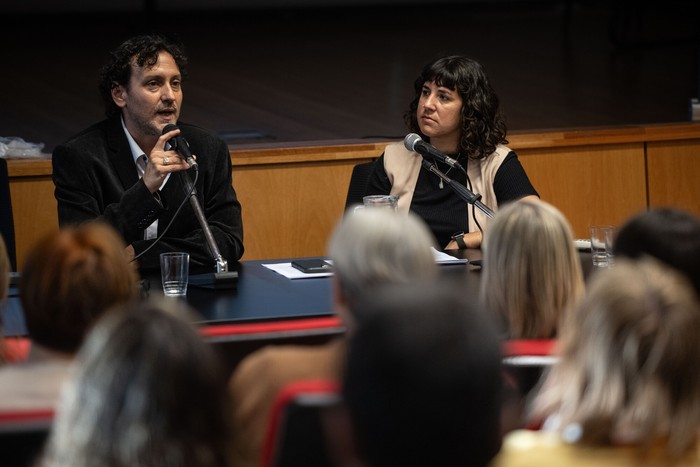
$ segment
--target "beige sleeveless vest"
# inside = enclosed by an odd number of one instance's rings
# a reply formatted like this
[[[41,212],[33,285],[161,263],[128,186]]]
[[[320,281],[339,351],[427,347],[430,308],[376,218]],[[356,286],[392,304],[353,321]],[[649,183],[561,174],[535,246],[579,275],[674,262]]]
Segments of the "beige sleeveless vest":
[[[408,212],[421,167],[422,156],[405,148],[403,142],[389,144],[385,149],[384,156],[384,167],[392,187],[390,194],[399,196],[398,206],[399,212]],[[486,158],[477,161],[469,160],[467,170],[468,175],[472,185],[471,191],[482,196],[481,202],[496,213],[498,207],[493,185],[496,173],[507,155],[511,150],[505,146],[499,145],[494,153]],[[487,229],[488,219],[478,208],[474,208],[477,219],[483,229]],[[469,232],[478,231],[470,215],[469,222]]]

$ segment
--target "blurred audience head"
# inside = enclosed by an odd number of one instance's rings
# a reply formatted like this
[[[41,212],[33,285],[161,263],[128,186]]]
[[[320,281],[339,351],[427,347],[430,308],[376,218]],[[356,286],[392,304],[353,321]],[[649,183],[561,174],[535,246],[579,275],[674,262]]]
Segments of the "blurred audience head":
[[[500,447],[499,419],[500,415],[501,365],[499,340],[491,319],[477,304],[452,284],[423,282],[410,284],[396,284],[381,288],[361,302],[360,306],[368,311],[351,338],[342,392],[350,414],[356,446],[361,457],[371,466],[423,466],[486,465]]]
[[[700,297],[700,219],[692,214],[673,208],[656,208],[638,214],[630,218],[619,230],[614,246],[616,254],[621,257],[637,258],[647,255],[654,257],[686,275]]]
[[[52,233],[40,239],[27,256],[22,272],[20,288],[21,301],[29,335],[33,342],[51,350],[72,353],[78,349],[87,331],[100,315],[110,307],[136,298],[138,277],[133,265],[129,264],[124,252],[125,246],[120,236],[106,224],[91,222]]]
[[[336,306],[342,307],[353,302],[359,295],[374,287],[389,283],[403,283],[422,278],[434,278],[437,274],[437,267],[431,249],[434,243],[433,236],[422,220],[413,213],[403,214],[380,208],[367,208],[357,210],[343,217],[333,232],[329,245],[329,255],[333,262]]]
[[[557,334],[557,330],[568,309],[580,299],[584,291],[584,282],[578,253],[574,246],[570,226],[561,212],[545,201],[515,201],[500,209],[486,232],[482,247],[484,256],[481,286],[481,295],[487,309],[504,321],[508,337],[518,339],[552,338]]]
[[[165,465],[172,467],[218,467],[228,465],[227,445],[230,441],[229,409],[224,373],[212,349],[204,342],[191,324],[191,312],[183,302],[161,298],[161,301],[144,301],[117,308],[107,314],[95,325],[78,354],[76,372],[64,390],[42,465],[47,466],[132,466]]]
[[[553,367],[535,402],[534,415],[541,418],[553,415],[568,441],[599,445],[625,444],[649,447],[658,442],[666,443],[669,453],[678,456],[696,445],[700,416],[700,373],[697,366],[700,349],[700,309],[692,287],[682,275],[652,258],[636,261],[620,260],[614,268],[600,271],[592,278],[586,297],[578,306],[562,330],[560,362]]]

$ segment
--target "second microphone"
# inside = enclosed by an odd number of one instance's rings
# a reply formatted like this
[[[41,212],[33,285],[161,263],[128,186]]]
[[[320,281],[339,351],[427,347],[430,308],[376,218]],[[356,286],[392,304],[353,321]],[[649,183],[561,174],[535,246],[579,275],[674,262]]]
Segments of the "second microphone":
[[[460,165],[458,161],[448,156],[433,146],[426,142],[416,133],[409,133],[404,140],[404,146],[409,150],[420,154],[425,158],[431,160],[437,160],[446,164],[452,167],[457,167],[464,172],[464,168]]]

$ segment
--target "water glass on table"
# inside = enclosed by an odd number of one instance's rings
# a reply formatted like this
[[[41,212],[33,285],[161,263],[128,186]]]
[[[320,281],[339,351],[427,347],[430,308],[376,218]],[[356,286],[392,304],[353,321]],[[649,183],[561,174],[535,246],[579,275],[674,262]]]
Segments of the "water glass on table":
[[[605,231],[605,249],[608,263],[608,267],[614,267],[615,263],[614,244],[615,238],[617,234],[615,227],[612,228]]]
[[[398,201],[399,197],[394,195],[369,195],[363,197],[363,205],[355,207],[355,211],[362,209],[369,208],[383,208],[392,210],[397,212],[398,206]]]
[[[590,227],[591,247],[591,251],[593,266],[600,267],[608,267],[614,265],[614,258],[613,245],[615,232],[613,225],[595,225]]]
[[[161,275],[164,295],[170,297],[181,297],[186,295],[188,283],[189,263],[189,254],[184,252],[169,252],[160,254],[160,259]]]

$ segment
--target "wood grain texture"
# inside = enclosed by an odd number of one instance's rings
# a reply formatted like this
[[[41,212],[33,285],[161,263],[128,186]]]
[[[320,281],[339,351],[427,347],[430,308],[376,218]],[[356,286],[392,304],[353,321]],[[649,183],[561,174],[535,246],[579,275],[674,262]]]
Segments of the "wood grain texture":
[[[649,178],[648,182],[649,206],[654,207],[670,206],[682,208],[700,217],[700,139],[669,142],[651,142],[647,144],[647,158]]]
[[[646,179],[643,143],[530,149],[519,150],[519,157],[534,186],[538,191],[542,199],[558,207],[568,219],[576,238],[589,238],[589,225],[598,224],[619,225],[631,215],[646,208]]]
[[[24,264],[27,254],[38,239],[47,234],[58,230],[57,205],[54,195],[54,187],[49,169],[48,175],[42,173],[45,168],[45,161],[36,161],[39,175],[35,176],[25,175],[17,176],[15,170],[10,170],[10,195],[12,200],[15,234],[15,242],[18,270]],[[31,170],[32,162],[24,161],[19,164],[21,172],[25,174]],[[15,166],[14,161],[8,161],[8,168]]]
[[[310,162],[287,164],[248,166],[234,169],[233,182],[243,209],[243,218],[245,253],[243,259],[255,259],[318,256],[326,254],[326,245],[335,223],[342,217],[350,178],[354,165],[371,159],[351,159],[342,161]]]
[[[629,125],[610,128],[587,128],[537,132],[515,132],[508,135],[509,146],[516,149],[546,148],[626,143],[636,142],[671,141],[689,139],[700,139],[700,123],[675,123],[638,126]]]

